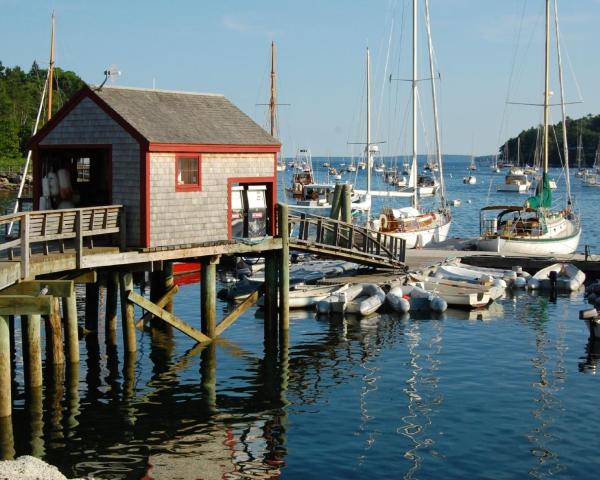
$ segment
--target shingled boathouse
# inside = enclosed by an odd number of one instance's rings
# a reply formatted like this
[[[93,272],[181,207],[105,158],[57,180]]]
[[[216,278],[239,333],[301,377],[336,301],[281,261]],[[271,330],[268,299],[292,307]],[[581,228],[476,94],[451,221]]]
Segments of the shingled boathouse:
[[[281,144],[222,95],[106,86],[99,89],[84,87],[32,138],[34,193],[34,209],[67,208],[117,204],[125,205],[127,220],[127,245],[145,248],[168,247],[214,241],[230,240],[234,237],[273,234],[277,186],[276,166]]]
[[[92,88],[85,86],[29,141],[33,156],[33,210],[1,217],[0,226],[15,227],[0,243],[0,252],[7,256],[0,269],[0,419],[10,417],[12,410],[11,382],[14,375],[11,350],[15,344],[15,317],[21,317],[25,387],[30,392],[42,386],[42,337],[47,343],[46,365],[53,365],[60,374],[65,363],[73,365],[72,371],[78,372],[80,339],[75,284],[85,284],[85,330],[95,337],[99,330],[99,289],[105,286],[105,341],[116,349],[117,306],[120,302],[124,353],[128,364],[134,365],[137,348],[136,327],[158,327],[172,333],[171,326],[195,340],[214,358],[216,339],[265,293],[265,339],[285,341],[289,327],[288,214],[286,205],[276,206],[276,167],[281,144],[222,95],[115,87]],[[216,270],[222,256],[253,255],[265,257],[265,283],[217,323]],[[187,323],[173,314],[172,303],[178,290],[173,278],[173,262],[199,262],[203,266],[200,287],[200,324]],[[151,273],[150,299],[134,291],[133,274]],[[142,318],[135,319],[135,305],[142,308]],[[40,324],[46,323],[46,336],[40,336]]]

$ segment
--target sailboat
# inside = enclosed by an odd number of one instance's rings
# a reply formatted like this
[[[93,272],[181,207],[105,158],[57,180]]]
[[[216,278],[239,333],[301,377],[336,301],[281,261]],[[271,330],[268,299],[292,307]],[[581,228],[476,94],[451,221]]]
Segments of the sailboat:
[[[440,187],[438,191],[440,199],[440,208],[427,210],[420,205],[420,195],[418,185],[412,185],[411,206],[399,208],[384,208],[377,219],[372,220],[372,228],[378,231],[404,239],[408,248],[422,247],[432,242],[439,242],[446,239],[451,225],[451,214],[446,205],[441,154],[435,81],[435,75],[432,51],[432,44],[429,14],[429,1],[425,0],[425,8],[431,80],[435,131],[436,161],[440,176]],[[418,0],[413,0],[412,7],[413,12],[412,67],[412,153],[410,177],[410,183],[414,182],[418,178],[417,169],[418,82],[417,50],[418,28]]]
[[[548,173],[549,138],[550,78],[549,72],[550,66],[550,0],[546,0],[545,13],[545,44],[543,146],[543,168],[542,181],[538,184],[537,193],[526,201],[524,205],[508,206],[488,206],[481,209],[481,237],[478,243],[478,250],[499,252],[503,254],[543,255],[554,254],[569,254],[576,251],[581,233],[580,217],[574,212],[570,192],[568,150],[565,127],[563,130],[564,163],[566,171],[566,206],[560,210],[553,209],[552,192],[550,188]],[[565,119],[563,83],[559,35],[557,6],[555,1],[555,20],[563,126],[566,125]],[[496,212],[490,217],[486,216],[491,212]]]
[[[511,167],[505,177],[505,182],[497,186],[497,191],[523,193],[528,193],[531,186],[531,180],[520,165],[520,137],[517,137],[517,164]]]

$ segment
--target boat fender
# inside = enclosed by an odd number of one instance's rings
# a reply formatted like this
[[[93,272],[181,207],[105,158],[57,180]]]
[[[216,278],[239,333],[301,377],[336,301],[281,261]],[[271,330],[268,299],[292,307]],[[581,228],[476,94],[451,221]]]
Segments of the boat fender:
[[[506,289],[508,286],[507,282],[503,279],[495,278],[492,282],[492,286]]]
[[[52,206],[50,200],[47,196],[41,196],[39,200],[39,210],[48,210],[52,209]]]
[[[42,179],[42,196],[45,197],[49,197],[50,195],[50,191],[49,184],[47,176],[44,176]]]
[[[536,290],[540,288],[540,281],[537,279],[533,277],[532,277],[528,279],[527,284],[527,288],[531,289],[532,290]]]
[[[68,170],[64,168],[60,168],[57,173],[59,186],[60,195],[63,200],[71,199],[72,194],[72,188],[70,175]]]
[[[517,277],[513,282],[512,286],[515,288],[525,288],[527,285],[527,281],[525,278],[521,277]]]
[[[597,319],[599,316],[598,312],[595,307],[590,309],[582,310],[579,313],[579,318],[582,319]]]
[[[434,296],[430,301],[430,307],[433,312],[440,313],[445,312],[448,307],[448,305],[446,301],[442,298],[438,296]]]
[[[55,172],[51,171],[52,172],[49,172],[47,176],[49,193],[50,196],[57,196],[59,193],[59,189],[58,178]]]

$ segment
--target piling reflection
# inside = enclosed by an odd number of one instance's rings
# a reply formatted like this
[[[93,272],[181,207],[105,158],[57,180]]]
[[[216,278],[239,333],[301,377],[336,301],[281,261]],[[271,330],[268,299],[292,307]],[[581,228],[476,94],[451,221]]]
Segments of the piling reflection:
[[[598,370],[600,359],[600,340],[589,338],[585,348],[585,360],[579,363],[579,371],[585,373],[589,373],[595,375]]]
[[[27,437],[29,441],[29,454],[35,457],[42,458],[45,453],[44,428],[43,409],[43,400],[42,387],[31,387],[27,392],[25,404],[25,413],[26,425],[30,428]]]
[[[58,448],[66,446],[61,440],[64,436],[62,421],[63,417],[62,400],[65,393],[65,364],[56,364],[54,365],[48,365],[46,370],[45,381],[46,392],[44,410],[46,417],[45,422],[47,434],[47,440],[50,446]]]

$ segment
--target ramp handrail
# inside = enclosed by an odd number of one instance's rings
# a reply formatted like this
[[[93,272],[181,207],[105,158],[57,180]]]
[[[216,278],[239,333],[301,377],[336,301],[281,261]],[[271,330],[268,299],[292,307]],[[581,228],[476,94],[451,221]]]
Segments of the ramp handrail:
[[[380,257],[382,261],[387,261],[396,266],[405,262],[406,241],[399,237],[379,232],[363,227],[331,218],[293,211],[288,215],[289,226],[297,228],[290,228],[290,232],[295,231],[295,235],[291,235],[292,239],[302,242],[315,244],[321,247],[331,247],[368,255]]]
[[[0,230],[4,225],[4,237],[0,244],[0,253],[7,251],[9,260],[14,259],[14,249],[20,249],[21,279],[28,278],[32,246],[39,243],[43,243],[43,254],[49,254],[48,242],[58,241],[62,252],[64,251],[64,240],[74,239],[77,263],[80,267],[83,254],[83,238],[111,234],[119,234],[119,245],[123,250],[126,245],[126,236],[125,207],[121,205],[102,206],[55,210],[33,211],[0,216]],[[12,234],[8,236],[8,226],[13,223],[18,227],[13,229]]]

